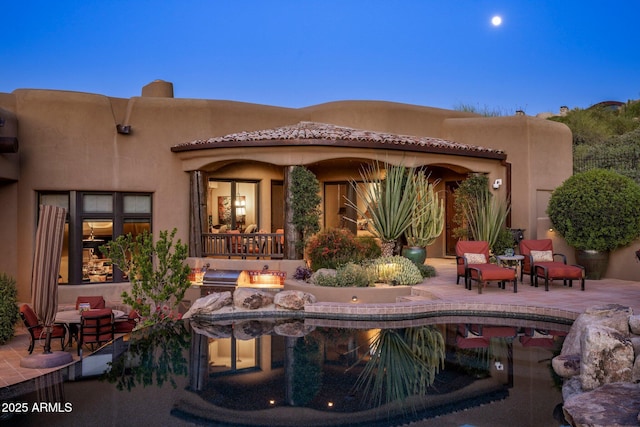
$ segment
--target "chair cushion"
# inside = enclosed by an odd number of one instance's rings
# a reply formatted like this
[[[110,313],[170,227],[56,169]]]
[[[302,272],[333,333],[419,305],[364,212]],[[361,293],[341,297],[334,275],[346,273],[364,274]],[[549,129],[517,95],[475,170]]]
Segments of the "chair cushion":
[[[464,253],[464,256],[467,260],[468,264],[486,264],[487,260],[484,254],[478,253]]]
[[[534,263],[543,262],[552,262],[553,260],[553,255],[551,250],[542,251],[532,250],[531,249],[530,254]]]
[[[34,327],[38,325],[39,321],[35,312],[29,305],[25,304],[23,304],[20,310],[23,314],[28,327]]]
[[[474,280],[478,278],[478,274],[476,270],[479,270],[483,280],[486,281],[500,281],[507,280],[511,281],[515,279],[516,274],[515,270],[510,268],[502,267],[492,264],[485,264],[473,265],[474,269],[470,269],[471,276]]]
[[[102,308],[104,309],[87,310],[82,313],[82,317],[87,318],[95,318],[100,317],[107,316],[112,314],[112,309],[110,308]]]
[[[581,279],[583,274],[583,270],[579,267],[565,264],[561,262],[544,262],[540,263],[537,263],[536,266],[541,266],[547,269],[548,279]],[[541,269],[537,271],[541,271]]]
[[[78,309],[80,303],[89,303],[91,309],[105,309],[105,299],[101,296],[78,296],[76,302],[76,309]]]

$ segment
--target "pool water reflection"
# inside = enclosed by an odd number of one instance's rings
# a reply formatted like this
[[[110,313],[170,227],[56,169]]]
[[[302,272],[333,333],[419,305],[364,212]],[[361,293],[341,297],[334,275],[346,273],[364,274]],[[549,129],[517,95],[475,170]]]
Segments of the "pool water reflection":
[[[550,367],[550,360],[560,347],[570,325],[510,319],[508,326],[503,319],[465,318],[420,319],[405,323],[323,321],[318,319],[259,319],[219,322],[196,321],[159,326],[136,332],[126,339],[121,339],[72,367],[34,385],[35,390],[9,397],[13,402],[69,402],[73,406],[70,412],[57,412],[16,414],[7,421],[15,425],[84,425],[97,422],[106,425],[129,425],[135,422],[153,425],[210,425],[223,426],[262,425],[268,426],[399,425],[414,421],[416,425],[480,425],[559,426],[562,421],[554,419],[554,409],[562,400],[559,384]]]

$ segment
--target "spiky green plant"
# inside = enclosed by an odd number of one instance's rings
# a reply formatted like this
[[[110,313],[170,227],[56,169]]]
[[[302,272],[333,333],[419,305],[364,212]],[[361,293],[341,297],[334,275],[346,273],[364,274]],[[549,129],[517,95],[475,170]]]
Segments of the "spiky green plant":
[[[363,404],[373,407],[378,407],[384,403],[401,402],[413,395],[424,396],[444,363],[444,352],[445,348],[443,336],[437,329],[429,326],[415,327],[402,330],[386,329],[380,330],[372,339],[369,345],[371,349],[370,357],[358,378],[353,388],[354,392],[361,392]]]
[[[444,202],[434,190],[434,184],[428,182],[428,177],[423,171],[419,171],[414,177],[416,185],[416,196],[413,213],[410,226],[406,231],[407,242],[410,246],[425,247],[433,243],[438,236],[442,233],[444,225]]]
[[[493,250],[502,231],[505,227],[506,219],[510,209],[509,205],[505,200],[493,196],[488,192],[481,192],[473,202],[467,201],[464,205],[464,213],[470,233],[473,239],[479,241],[488,241],[489,247]]]
[[[368,229],[373,235],[381,240],[382,254],[388,256],[392,255],[395,242],[407,229],[411,224],[411,220],[414,213],[414,203],[416,196],[415,180],[411,178],[414,172],[414,168],[392,165],[385,163],[375,162],[361,170],[360,174],[364,185],[359,185],[355,180],[351,180],[351,184],[354,188],[356,195],[363,205],[359,206],[354,200],[347,200],[346,204],[357,212],[359,216],[368,220]]]

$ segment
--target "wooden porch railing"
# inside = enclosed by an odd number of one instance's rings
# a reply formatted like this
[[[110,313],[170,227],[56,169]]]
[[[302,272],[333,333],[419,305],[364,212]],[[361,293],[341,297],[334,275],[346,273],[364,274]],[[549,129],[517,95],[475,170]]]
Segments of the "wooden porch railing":
[[[278,233],[204,233],[202,237],[203,256],[222,257],[240,257],[244,259],[248,257],[253,258],[277,258],[282,259],[284,256],[284,234]]]

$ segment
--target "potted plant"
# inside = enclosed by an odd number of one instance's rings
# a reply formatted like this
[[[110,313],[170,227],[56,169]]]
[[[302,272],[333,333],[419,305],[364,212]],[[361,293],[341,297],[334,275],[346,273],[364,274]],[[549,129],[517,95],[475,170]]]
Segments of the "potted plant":
[[[415,180],[410,178],[414,173],[414,168],[385,164],[382,168],[379,162],[375,162],[361,171],[361,177],[364,185],[359,185],[355,180],[351,181],[358,198],[362,202],[362,206],[351,200],[347,200],[346,204],[355,210],[360,217],[367,219],[367,226],[370,232],[381,241],[382,256],[391,256],[398,238],[409,228],[414,213],[414,203],[416,196]]]
[[[575,174],[554,190],[550,199],[547,211],[554,230],[568,242],[576,251],[576,262],[585,267],[587,278],[598,279],[607,271],[609,251],[628,245],[640,236],[640,186],[631,179],[615,172],[602,169],[594,169]]]
[[[444,224],[444,201],[440,199],[438,195],[434,190],[434,184],[428,182],[428,178],[424,172],[420,171],[415,175],[414,179],[416,183],[416,196],[411,223],[405,234],[407,240],[408,246],[404,248],[402,255],[410,259],[418,265],[423,265],[427,255],[426,247],[434,242],[437,237],[442,233]]]

